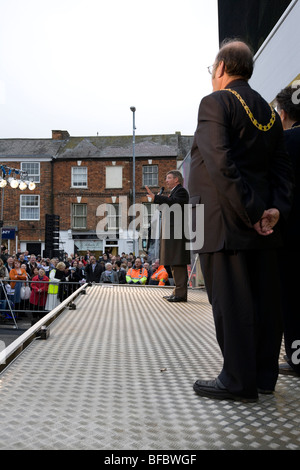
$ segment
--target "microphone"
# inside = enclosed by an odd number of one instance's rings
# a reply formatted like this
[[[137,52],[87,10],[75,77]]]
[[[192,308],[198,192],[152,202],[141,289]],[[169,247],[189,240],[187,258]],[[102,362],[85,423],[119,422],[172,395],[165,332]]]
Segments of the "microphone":
[[[162,186],[158,194],[158,195],[162,195],[164,191],[165,188],[163,187]]]

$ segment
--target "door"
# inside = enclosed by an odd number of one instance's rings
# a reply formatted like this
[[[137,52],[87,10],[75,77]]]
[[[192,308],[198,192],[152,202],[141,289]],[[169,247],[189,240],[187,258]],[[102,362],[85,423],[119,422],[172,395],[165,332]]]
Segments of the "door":
[[[42,255],[41,250],[41,243],[27,243],[27,248],[26,248],[29,253],[29,255],[33,254],[37,256],[38,255]]]

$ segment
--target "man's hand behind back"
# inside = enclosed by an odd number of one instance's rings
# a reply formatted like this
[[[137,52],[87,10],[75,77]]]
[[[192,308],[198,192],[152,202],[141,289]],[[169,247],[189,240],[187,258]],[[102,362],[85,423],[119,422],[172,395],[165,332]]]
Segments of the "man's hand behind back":
[[[265,210],[260,220],[253,226],[257,233],[263,236],[267,236],[273,233],[273,229],[274,227],[277,223],[279,219],[280,215],[278,209],[272,208],[271,209]]]

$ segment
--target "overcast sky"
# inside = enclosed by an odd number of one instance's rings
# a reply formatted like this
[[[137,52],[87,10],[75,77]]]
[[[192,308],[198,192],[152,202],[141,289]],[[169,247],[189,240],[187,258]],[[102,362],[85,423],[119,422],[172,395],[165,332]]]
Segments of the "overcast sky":
[[[193,135],[196,127],[198,106],[202,97],[211,92],[211,83],[207,68],[214,61],[218,48],[217,0],[0,0],[0,138],[50,138],[52,129],[68,130],[71,136],[118,135],[130,135],[132,131],[132,113],[129,106],[136,106],[136,135],[166,134],[178,131],[185,135]]]

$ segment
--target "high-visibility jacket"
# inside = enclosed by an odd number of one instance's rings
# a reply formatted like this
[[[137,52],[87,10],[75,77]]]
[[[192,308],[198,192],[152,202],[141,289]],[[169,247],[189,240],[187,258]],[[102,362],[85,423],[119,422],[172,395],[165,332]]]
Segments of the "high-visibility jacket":
[[[127,272],[126,275],[126,279],[127,283],[132,283],[130,282],[145,284],[147,280],[147,276],[148,274],[146,268],[142,268],[144,267],[138,269],[134,268],[130,268]]]
[[[154,283],[158,282],[158,285],[163,286],[165,285],[168,280],[168,274],[164,266],[162,265],[160,265],[151,277],[151,281],[157,281]]]
[[[52,269],[50,272],[49,276],[50,280],[48,290],[48,294],[57,294],[59,289],[58,282],[59,284],[59,279],[57,279],[54,277],[56,272],[56,269]]]

